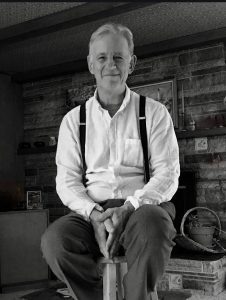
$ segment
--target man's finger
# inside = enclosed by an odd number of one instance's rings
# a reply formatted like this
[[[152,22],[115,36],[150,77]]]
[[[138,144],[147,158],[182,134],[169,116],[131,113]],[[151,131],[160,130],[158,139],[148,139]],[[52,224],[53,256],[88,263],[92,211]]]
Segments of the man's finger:
[[[117,251],[118,251],[119,247],[119,243],[118,239],[115,239],[113,242],[109,252],[109,257],[111,258],[115,256]]]
[[[108,218],[112,216],[113,212],[112,210],[108,209],[106,211],[102,213],[100,217],[99,216],[98,221],[102,222],[106,220]]]
[[[110,249],[114,240],[115,236],[115,234],[113,233],[109,233],[106,243],[106,250],[109,252]]]
[[[102,239],[99,243],[99,247],[101,252],[104,256],[104,257],[109,258],[109,252],[106,246],[106,238],[104,242]]]
[[[95,209],[99,211],[99,212],[103,212],[103,208],[98,204],[96,204],[95,207]]]
[[[109,218],[105,220],[104,223],[105,227],[107,231],[107,232],[112,233],[114,232],[115,228],[111,219]]]
[[[103,233],[99,235],[97,239],[97,241],[99,246],[100,252],[105,256],[103,257],[109,258],[109,253],[106,247],[106,233]]]
[[[105,246],[99,246],[100,250],[100,251],[103,255],[105,258],[109,258],[110,256],[109,257],[109,252],[107,250]]]

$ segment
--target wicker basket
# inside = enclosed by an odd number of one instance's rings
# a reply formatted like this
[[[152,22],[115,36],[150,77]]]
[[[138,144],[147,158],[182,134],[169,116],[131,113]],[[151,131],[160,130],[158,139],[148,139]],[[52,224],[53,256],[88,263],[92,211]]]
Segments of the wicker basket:
[[[179,246],[187,250],[204,253],[204,252],[211,253],[226,253],[226,249],[222,246],[220,240],[221,226],[219,218],[216,213],[208,208],[204,207],[194,207],[186,212],[182,219],[180,228],[180,232],[181,233],[176,236],[175,241]],[[187,236],[184,232],[184,226],[187,216],[196,210],[204,210],[210,212],[216,219],[217,223],[215,232],[216,232],[215,236],[213,240],[213,244],[211,247],[207,247],[196,242]]]

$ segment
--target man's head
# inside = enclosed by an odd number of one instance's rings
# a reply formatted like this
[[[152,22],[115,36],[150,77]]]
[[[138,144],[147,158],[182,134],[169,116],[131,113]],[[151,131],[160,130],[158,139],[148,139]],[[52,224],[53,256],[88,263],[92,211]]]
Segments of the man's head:
[[[127,41],[129,49],[131,55],[133,55],[134,48],[133,35],[129,28],[120,24],[108,23],[101,26],[95,31],[93,33],[91,36],[89,44],[89,55],[90,53],[91,47],[94,41],[98,38],[104,35],[109,34],[117,34],[123,36]]]
[[[133,53],[134,47],[133,36],[130,30],[126,27],[122,25],[118,24],[105,24],[97,29],[92,35],[90,41],[89,45],[89,49],[88,64],[90,72],[95,76],[98,88],[107,91],[112,91],[113,89],[118,92],[124,91],[126,82],[128,75],[132,73],[134,69],[136,61],[136,57]]]

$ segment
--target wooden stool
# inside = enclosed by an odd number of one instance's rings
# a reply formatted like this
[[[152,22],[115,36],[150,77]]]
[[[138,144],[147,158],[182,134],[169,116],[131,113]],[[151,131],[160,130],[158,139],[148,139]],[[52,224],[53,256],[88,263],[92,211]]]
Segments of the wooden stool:
[[[123,300],[124,298],[123,278],[124,276],[127,272],[127,264],[125,256],[121,256],[119,257],[115,257],[112,259],[108,259],[103,257],[98,260],[98,263],[103,265],[103,300]],[[158,298],[157,291],[153,291],[150,296],[150,300],[158,300]]]

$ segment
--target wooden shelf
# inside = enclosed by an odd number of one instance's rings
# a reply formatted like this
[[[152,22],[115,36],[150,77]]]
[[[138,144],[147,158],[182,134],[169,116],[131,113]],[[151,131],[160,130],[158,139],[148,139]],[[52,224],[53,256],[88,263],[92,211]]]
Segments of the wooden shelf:
[[[30,148],[18,149],[17,154],[20,155],[36,154],[45,153],[55,152],[56,150],[56,145],[52,146],[39,147],[35,148],[35,147]]]
[[[226,127],[221,127],[223,128],[202,129],[200,129],[192,131],[185,130],[183,131],[176,130],[176,133],[177,139],[181,139],[194,138],[202,137],[215,136],[226,135]],[[20,155],[36,154],[45,153],[55,152],[57,147],[55,144],[54,146],[36,147],[38,148],[32,147],[33,148],[18,149],[17,154]]]
[[[200,129],[192,131],[184,130],[186,131],[177,131],[176,129],[176,135],[178,139],[196,138],[201,137],[213,136],[226,135],[226,127],[222,127],[220,128],[204,129]]]

